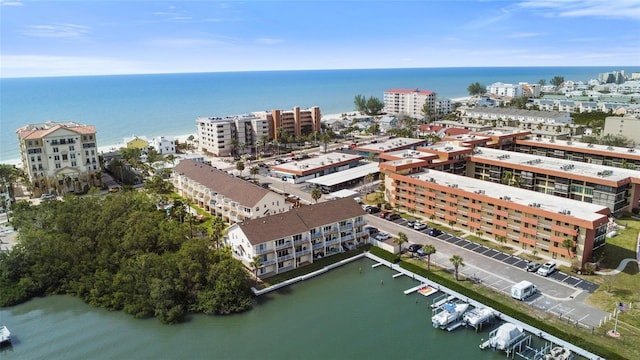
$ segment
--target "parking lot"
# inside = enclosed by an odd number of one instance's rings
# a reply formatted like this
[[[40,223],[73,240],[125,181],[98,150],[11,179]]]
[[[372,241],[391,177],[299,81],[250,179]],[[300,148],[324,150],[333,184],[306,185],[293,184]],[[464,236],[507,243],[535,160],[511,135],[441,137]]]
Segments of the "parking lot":
[[[597,289],[598,285],[562,272],[557,271],[546,277],[525,270],[528,261],[521,258],[465,239],[445,232],[435,237],[429,236],[428,233],[431,227],[419,231],[407,226],[407,220],[403,218],[392,221],[382,219],[376,214],[368,216],[369,224],[389,233],[394,237],[399,232],[406,233],[410,243],[424,244],[431,243],[436,247],[437,252],[431,256],[431,263],[446,269],[452,268],[449,258],[454,254],[461,255],[464,259],[465,265],[459,268],[460,277],[474,281],[509,296],[511,287],[519,281],[526,280],[535,284],[540,292],[534,296],[527,298],[524,302],[531,306],[579,326],[590,329],[598,326],[604,321],[610,318],[610,314],[586,304],[584,301],[588,295]]]

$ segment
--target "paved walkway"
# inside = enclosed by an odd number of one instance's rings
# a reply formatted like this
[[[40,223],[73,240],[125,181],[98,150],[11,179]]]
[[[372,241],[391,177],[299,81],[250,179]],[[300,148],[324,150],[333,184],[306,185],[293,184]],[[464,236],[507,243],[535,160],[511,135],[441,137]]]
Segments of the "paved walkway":
[[[635,259],[631,258],[627,258],[627,259],[622,260],[616,269],[607,271],[596,271],[595,273],[598,275],[615,275],[623,271],[630,262],[634,262],[638,263],[639,270],[640,272],[640,262],[639,262]]]

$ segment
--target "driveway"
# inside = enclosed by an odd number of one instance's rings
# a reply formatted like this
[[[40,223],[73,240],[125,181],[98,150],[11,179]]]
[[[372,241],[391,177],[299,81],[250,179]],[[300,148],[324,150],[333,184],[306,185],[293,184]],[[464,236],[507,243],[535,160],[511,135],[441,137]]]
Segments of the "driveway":
[[[425,244],[433,244],[437,252],[431,256],[431,263],[443,268],[453,269],[449,259],[452,255],[459,255],[463,257],[465,265],[458,270],[462,277],[471,278],[499,292],[509,294],[512,285],[524,280],[534,283],[540,291],[539,295],[529,298],[524,302],[536,308],[562,318],[571,323],[578,321],[586,327],[597,327],[603,321],[609,318],[610,314],[583,302],[593,290],[597,289],[597,285],[593,284],[563,273],[557,272],[548,277],[543,277],[534,273],[530,273],[525,270],[526,261],[506,253],[471,242],[465,239],[454,236],[445,232],[436,238],[425,234],[426,230],[418,231],[403,225],[407,220],[400,219],[393,222],[382,219],[373,215],[367,215],[367,222],[371,225],[394,236],[403,231],[407,236],[410,243]]]

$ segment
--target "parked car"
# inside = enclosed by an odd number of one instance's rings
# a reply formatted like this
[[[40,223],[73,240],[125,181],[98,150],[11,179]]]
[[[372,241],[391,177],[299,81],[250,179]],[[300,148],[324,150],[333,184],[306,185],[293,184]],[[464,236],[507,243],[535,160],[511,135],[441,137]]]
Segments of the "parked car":
[[[400,219],[400,215],[399,215],[395,213],[389,213],[385,215],[385,219],[390,221],[394,221],[395,220]]]
[[[385,219],[388,214],[390,214],[390,212],[388,211],[384,211],[380,213],[379,217]]]
[[[526,266],[526,271],[529,272],[536,272],[541,266],[542,265],[538,262],[532,261],[533,262],[529,262]]]
[[[429,229],[428,235],[436,237],[437,236],[441,235],[443,232],[440,230],[435,228],[430,230]]]
[[[376,234],[375,237],[377,240],[382,241],[386,240],[390,238],[390,235],[388,233],[382,232],[380,232]]]
[[[418,244],[412,244],[407,247],[407,250],[412,253],[416,253],[418,250],[422,248],[422,245]]]
[[[371,236],[372,236],[380,231],[376,228],[371,226],[367,226],[363,229]]]
[[[420,247],[417,251],[417,253],[416,251],[417,255],[421,256],[425,256],[426,254],[423,248],[424,247]]]
[[[40,196],[41,201],[42,200],[48,200],[55,199],[56,197],[56,195],[51,193],[45,193]]]
[[[404,224],[408,227],[413,228],[416,222],[415,220],[408,220],[406,224]]]
[[[427,228],[427,225],[423,223],[419,222],[416,222],[414,226],[414,229],[419,231],[423,230]]]
[[[379,208],[375,206],[369,206],[365,211],[370,214],[375,214],[380,212],[380,208]]]
[[[542,265],[536,272],[538,274],[542,276],[548,276],[553,273],[556,269],[556,263],[552,261],[549,261]]]

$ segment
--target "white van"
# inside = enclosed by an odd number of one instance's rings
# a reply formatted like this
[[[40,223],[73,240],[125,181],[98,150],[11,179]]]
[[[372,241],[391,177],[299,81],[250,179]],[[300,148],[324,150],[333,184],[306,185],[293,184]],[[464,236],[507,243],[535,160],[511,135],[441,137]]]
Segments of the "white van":
[[[528,281],[521,281],[511,287],[511,296],[516,299],[521,301],[532,295],[534,295],[537,291],[536,286],[532,283]]]

